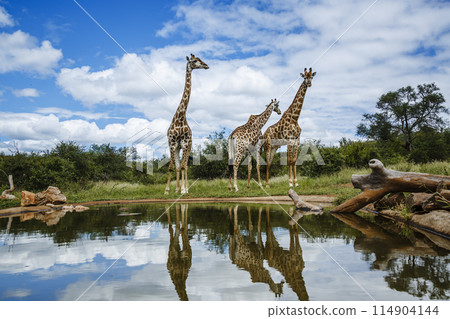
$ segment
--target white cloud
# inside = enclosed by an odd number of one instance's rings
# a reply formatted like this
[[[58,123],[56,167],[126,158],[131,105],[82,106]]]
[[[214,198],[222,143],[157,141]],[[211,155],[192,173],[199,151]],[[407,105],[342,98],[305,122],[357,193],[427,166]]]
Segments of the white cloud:
[[[373,1],[323,1],[312,3],[294,0],[281,2],[266,2],[258,7],[235,2],[224,5],[202,0],[177,6],[175,19],[166,23],[157,34],[169,38],[173,33],[188,35],[192,44],[172,45],[152,50],[147,54],[132,54],[117,58],[112,67],[99,71],[92,71],[89,66],[63,69],[58,76],[58,84],[76,99],[89,106],[106,103],[130,105],[150,119],[163,118],[170,121],[178,104],[184,86],[185,55],[193,51],[211,66],[209,70],[194,71],[188,117],[194,136],[201,137],[225,127],[231,130],[245,122],[250,114],[259,114],[271,98],[280,97],[282,112],[289,106],[301,82],[297,83],[281,97],[303,69],[315,61],[334,40],[370,5]],[[435,81],[446,97],[450,96],[449,60],[450,44],[450,20],[444,18],[450,15],[450,4],[417,0],[413,3],[395,2],[378,2],[312,67],[318,72],[308,92],[299,122],[303,129],[302,138],[315,138],[327,143],[334,143],[342,137],[354,137],[355,130],[364,112],[373,112],[378,97],[389,90],[394,90],[403,86]],[[168,95],[140,69],[144,67],[154,80],[166,89]],[[267,125],[273,124],[280,117],[273,115]]]
[[[107,113],[103,113],[84,111],[74,111],[62,108],[54,107],[47,107],[43,108],[38,108],[35,113],[44,114],[53,114],[57,116],[61,119],[67,119],[75,117],[81,117],[87,120],[109,119],[110,117]]]
[[[53,48],[51,43],[48,41],[44,41],[39,45],[37,39],[27,33],[18,30],[11,34],[7,33],[0,33],[0,73],[4,73],[14,71],[18,71],[30,73],[36,73],[42,75],[50,74],[57,65],[63,55],[61,50]]]
[[[13,140],[21,151],[43,151],[53,148],[59,140],[69,140],[85,144],[97,143],[95,144],[109,143],[119,145],[131,144],[135,143],[134,137],[138,132],[150,129],[165,135],[169,122],[162,119],[156,119],[152,121],[136,118],[130,118],[124,123],[111,123],[100,129],[95,122],[80,119],[68,120],[60,120],[56,115],[52,114],[47,115],[31,113],[18,113],[0,112],[0,136],[8,140],[0,144],[0,151],[7,153],[13,142]]]
[[[39,91],[33,88],[25,88],[23,89],[17,90],[13,90],[13,94],[17,97],[38,97],[40,96]]]
[[[0,27],[8,26],[12,26],[14,25],[14,21],[10,15],[6,11],[3,7],[0,7]]]
[[[8,138],[35,141],[37,136],[76,140],[85,143],[96,143],[109,140],[123,143],[131,128],[125,124],[112,124],[100,129],[95,121],[111,117],[95,109],[100,105],[119,105],[143,114],[149,121],[140,118],[141,123],[170,122],[181,98],[185,76],[185,56],[192,52],[203,59],[210,66],[210,70],[197,70],[193,72],[191,97],[187,115],[195,138],[200,138],[223,128],[232,129],[246,122],[250,114],[260,113],[271,98],[279,98],[282,112],[288,108],[301,82],[297,81],[289,90],[285,91],[299,76],[300,72],[318,58],[331,43],[370,5],[373,1],[321,1],[312,3],[294,0],[279,2],[266,2],[257,6],[234,2],[224,5],[203,0],[175,7],[176,17],[165,24],[158,34],[170,38],[173,34],[186,35],[186,40],[159,48],[147,48],[148,52],[118,56],[110,67],[99,69],[89,65],[62,68],[57,74],[57,83],[64,92],[88,107],[89,111],[78,111],[47,107],[39,108],[36,114],[28,115],[27,125],[41,121],[54,121],[52,126],[43,132],[24,125],[9,129]],[[450,15],[450,3],[416,0],[412,3],[378,1],[313,67],[317,74],[308,90],[299,123],[302,128],[302,139],[310,138],[319,139],[326,144],[335,143],[342,137],[352,138],[364,112],[374,112],[376,103],[381,94],[404,86],[435,82],[448,100],[450,95],[450,20],[445,18]],[[31,36],[19,31],[12,34],[20,40]],[[276,122],[280,117],[274,113],[265,127]],[[0,72],[4,63],[0,59]]]

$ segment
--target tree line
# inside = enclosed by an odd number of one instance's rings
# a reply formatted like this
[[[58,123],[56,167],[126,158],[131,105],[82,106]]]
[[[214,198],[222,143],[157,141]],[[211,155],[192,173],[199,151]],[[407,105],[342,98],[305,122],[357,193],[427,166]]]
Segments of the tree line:
[[[312,141],[314,147],[318,149],[325,165],[314,160],[306,161],[297,167],[300,175],[313,177],[336,172],[345,167],[366,167],[369,159],[378,158],[387,165],[405,161],[420,163],[450,160],[450,126],[442,115],[450,113],[444,105],[445,100],[435,83],[419,85],[415,88],[408,86],[382,95],[376,105],[377,112],[370,114],[364,114],[361,123],[357,128],[357,134],[365,140],[341,139],[338,145],[330,146],[323,145],[320,141]],[[158,168],[158,159],[153,160],[153,174],[146,174],[146,162],[142,171],[127,166],[127,148],[117,147],[108,144],[85,146],[72,141],[60,141],[53,149],[40,153],[26,153],[16,149],[10,154],[0,153],[0,191],[8,187],[7,174],[13,174],[16,188],[34,191],[40,191],[51,185],[62,187],[75,184],[82,186],[92,182],[107,181],[111,180],[150,184],[157,183],[165,183],[168,165]],[[191,156],[188,174],[190,178],[210,179],[227,177],[228,165],[226,131],[211,133],[208,141],[198,150],[194,150],[192,155],[199,156],[201,165],[194,165]],[[278,152],[270,169],[273,177],[287,174],[287,166],[283,165],[281,159],[285,154]],[[208,155],[216,154],[218,148],[222,148],[224,156],[219,160],[208,160]],[[238,171],[239,178],[246,178],[247,167],[243,164]],[[132,148],[134,161],[133,166],[140,159]]]

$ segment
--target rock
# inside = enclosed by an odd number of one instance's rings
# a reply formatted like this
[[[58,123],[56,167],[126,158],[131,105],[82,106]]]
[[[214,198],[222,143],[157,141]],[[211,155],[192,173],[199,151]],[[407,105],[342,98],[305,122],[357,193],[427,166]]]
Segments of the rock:
[[[56,205],[65,203],[67,200],[66,198],[57,187],[49,186],[46,191],[42,192],[36,194],[36,201],[37,205],[44,205],[48,203],[50,203]]]
[[[40,213],[36,213],[35,215],[35,219],[39,220],[46,223],[47,226],[51,226],[55,225],[59,222],[61,218],[65,216],[66,212],[67,211],[52,211],[50,212]]]
[[[440,233],[450,236],[450,212],[443,210],[435,210],[428,213],[420,215],[415,214],[411,218],[411,222],[423,227],[429,228]]]
[[[23,222],[29,220],[34,219],[35,215],[35,213],[28,213],[20,215],[20,222]]]
[[[383,210],[379,213],[384,217],[390,218],[404,223],[409,224],[414,227],[421,227],[426,230],[431,230],[444,235],[450,236],[450,212],[443,210],[435,210],[427,213],[421,214],[414,214],[410,216],[407,220],[404,215],[400,212],[392,210]]]
[[[84,211],[89,210],[89,207],[81,206],[82,205],[79,205],[75,206],[74,210],[77,212],[81,212]]]
[[[36,194],[26,191],[22,191],[21,194],[21,207],[31,206],[35,206],[36,204]]]
[[[3,194],[5,195],[1,195],[0,198],[1,199],[9,200],[13,200],[17,199],[17,197],[11,194]]]

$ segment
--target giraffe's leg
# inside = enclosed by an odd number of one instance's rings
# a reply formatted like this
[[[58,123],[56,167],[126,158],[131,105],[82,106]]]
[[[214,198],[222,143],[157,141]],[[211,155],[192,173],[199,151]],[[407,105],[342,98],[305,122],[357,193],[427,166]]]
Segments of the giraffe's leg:
[[[260,168],[260,151],[258,151],[256,156],[257,168],[258,184],[259,187],[262,187],[261,179]]]
[[[176,171],[176,188],[175,193],[179,193],[180,189],[180,168],[177,168]]]
[[[228,188],[231,193],[232,187],[232,183],[231,181],[233,173],[233,169],[234,165],[230,165],[229,163],[229,181]]]
[[[238,209],[239,205],[235,205],[233,212],[234,212],[234,225],[235,233],[237,229],[238,231]]]
[[[168,195],[170,190],[170,187],[171,175],[174,167],[176,154],[176,149],[175,147],[171,147],[170,150],[170,154],[171,158],[169,166],[168,182],[167,183],[165,191],[165,195]]]
[[[185,171],[183,166],[181,169],[181,194],[185,194],[185,186],[184,181]]]
[[[269,186],[269,173],[271,161],[270,163],[270,155],[271,149],[270,140],[267,140],[267,141],[264,147],[266,159],[266,180],[265,185],[267,189]]]
[[[269,160],[267,163],[267,167],[266,182],[266,188],[270,187],[269,186],[269,170],[274,158],[274,156],[276,152],[279,147],[280,146],[275,146],[270,149]]]
[[[296,170],[296,165],[298,152],[299,144],[299,140],[297,140],[293,147],[293,148],[293,168],[294,186],[296,187],[298,186]]]
[[[188,168],[186,164],[185,173],[185,193],[188,194],[189,187],[188,184],[188,178],[187,174],[188,172]]]
[[[180,179],[180,149],[181,148],[177,147],[174,152],[175,154],[175,159],[174,157],[176,172],[176,188],[175,192],[178,193],[180,190],[179,177]]]
[[[249,207],[247,207],[248,218],[249,222],[249,226],[250,238],[254,237],[253,236],[253,226],[251,218],[251,208]]]
[[[173,168],[173,162],[171,159],[171,162],[169,166],[168,180],[167,183],[164,194],[167,195],[168,195],[170,190],[170,186],[171,176]]]
[[[256,146],[256,164],[257,168],[258,184],[259,187],[262,187],[261,181],[260,170],[260,165],[261,147],[261,143],[258,143]]]
[[[181,204],[181,228],[182,232],[185,228],[185,208],[186,208],[185,204]]]
[[[187,140],[183,148],[183,152],[182,157],[181,166],[183,174],[182,173],[181,193],[184,194],[188,193],[187,184],[187,175],[188,161],[191,149],[192,144],[192,140]]]
[[[252,158],[251,153],[249,153],[248,158],[248,181],[247,188],[250,188],[251,173],[252,167]]]
[[[288,166],[289,182],[289,186],[290,188],[293,187],[292,171],[293,171],[292,163],[293,153],[293,147],[292,145],[288,145]]]
[[[237,184],[237,175],[239,166],[243,156],[243,154],[245,150],[241,149],[238,148],[238,150],[236,154],[233,166],[234,187],[234,188],[237,193],[239,190]]]

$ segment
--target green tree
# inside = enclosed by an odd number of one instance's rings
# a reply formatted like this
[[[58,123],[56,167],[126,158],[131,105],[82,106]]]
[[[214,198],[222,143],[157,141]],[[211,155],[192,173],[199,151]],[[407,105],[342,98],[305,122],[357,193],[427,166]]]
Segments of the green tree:
[[[372,114],[364,114],[362,123],[357,128],[357,134],[378,141],[398,141],[409,154],[414,150],[414,143],[418,132],[425,128],[440,130],[445,128],[447,123],[442,119],[441,114],[450,112],[444,105],[445,100],[438,87],[434,83],[419,85],[416,90],[410,86],[400,88],[396,91],[392,91],[382,95],[377,103],[376,107],[380,112]]]

